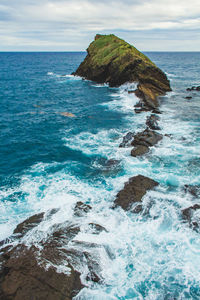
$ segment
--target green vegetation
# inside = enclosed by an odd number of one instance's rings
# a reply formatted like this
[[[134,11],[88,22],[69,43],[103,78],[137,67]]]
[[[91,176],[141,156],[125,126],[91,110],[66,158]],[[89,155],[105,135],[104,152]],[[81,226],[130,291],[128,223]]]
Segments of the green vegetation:
[[[91,43],[88,49],[88,54],[92,57],[92,61],[95,66],[107,65],[108,64],[112,61],[114,63],[118,63],[123,61],[129,63],[131,59],[133,61],[138,59],[144,61],[146,65],[155,66],[148,57],[147,57],[139,51],[133,46],[121,39],[112,34],[110,35],[96,35],[96,36],[95,40]],[[124,58],[129,58],[129,60],[128,61]],[[122,63],[121,68],[123,68],[124,67]]]

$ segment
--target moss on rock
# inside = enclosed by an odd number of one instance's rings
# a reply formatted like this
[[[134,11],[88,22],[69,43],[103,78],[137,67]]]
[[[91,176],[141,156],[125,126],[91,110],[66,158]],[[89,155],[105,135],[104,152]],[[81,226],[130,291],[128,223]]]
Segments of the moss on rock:
[[[121,85],[126,82],[138,82],[138,96],[141,98],[151,106],[157,106],[157,96],[162,95],[171,90],[169,81],[164,73],[146,56],[134,47],[123,40],[112,34],[108,35],[103,35],[97,34],[94,41],[89,46],[87,50],[87,55],[84,61],[80,65],[74,74],[82,77],[86,79],[92,80],[98,83],[107,83],[112,87],[116,87]]]

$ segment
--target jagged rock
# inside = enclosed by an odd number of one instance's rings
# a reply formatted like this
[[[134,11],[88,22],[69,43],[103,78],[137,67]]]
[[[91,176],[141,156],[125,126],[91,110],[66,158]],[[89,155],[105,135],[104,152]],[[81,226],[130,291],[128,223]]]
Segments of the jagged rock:
[[[158,185],[158,182],[155,181],[147,177],[140,175],[133,177],[129,179],[129,181],[125,183],[124,188],[118,193],[116,198],[114,202],[114,207],[120,206],[125,210],[130,210],[133,204],[138,202],[142,202],[142,198],[146,193],[147,191],[152,189]],[[141,209],[141,205],[138,209],[139,212]],[[137,211],[138,210],[134,211],[137,212]]]
[[[30,300],[35,299],[44,300],[48,299],[53,300],[71,300],[84,287],[80,279],[80,268],[84,265],[88,271],[85,275],[86,279],[96,282],[103,281],[101,274],[101,269],[98,251],[104,246],[94,243],[87,243],[83,241],[75,240],[80,231],[80,227],[77,223],[66,222],[55,224],[50,229],[46,238],[41,238],[41,240],[37,240],[37,244],[27,247],[23,242],[22,235],[24,236],[41,222],[58,210],[52,210],[48,213],[42,213],[34,215],[18,225],[14,231],[15,240],[15,244],[5,245],[5,243],[1,243],[0,264],[0,300],[19,300],[23,299]],[[79,201],[76,206],[77,212],[87,213],[92,207]],[[96,223],[89,223],[95,235],[103,231],[107,231],[104,227]],[[105,247],[109,259],[110,254]],[[61,270],[65,266],[65,273]],[[60,271],[57,270],[61,267]]]
[[[195,217],[194,215],[195,211],[196,211],[200,210],[200,205],[198,204],[196,204],[188,208],[182,210],[182,214],[183,218],[184,219],[188,221],[190,226],[195,230],[199,229],[200,225],[200,217]]]
[[[92,208],[91,206],[80,201],[78,202],[77,202],[75,207],[74,210],[74,215],[76,216],[80,216],[84,215],[84,214],[89,212]]]
[[[140,145],[144,146],[151,147],[158,143],[162,138],[163,136],[160,134],[154,131],[147,128],[142,132],[137,133],[134,137],[134,139],[131,144],[131,145],[136,146]]]
[[[44,216],[44,213],[39,213],[41,214],[36,214],[27,219],[23,222],[18,225],[17,226],[14,231],[13,233],[16,234],[20,234],[22,236],[24,235],[30,230],[42,221]]]
[[[131,150],[131,156],[135,157],[144,155],[145,154],[149,152],[149,147],[143,145],[139,145],[135,147]]]
[[[56,269],[52,266],[47,269],[43,260],[39,264],[37,260],[38,254],[38,250],[33,245],[30,249],[24,245],[18,245],[18,246],[8,251],[3,251],[2,258],[2,263],[0,271],[0,300],[19,300],[24,299],[28,300],[37,299],[44,300],[42,299],[56,300],[70,300],[84,287],[81,283],[80,279],[80,275],[72,266],[68,265],[69,270],[69,274],[67,275],[63,273],[57,273]]]
[[[184,185],[184,191],[189,193],[193,196],[197,198],[200,197],[200,186],[198,185],[186,185],[188,184]]]
[[[160,130],[161,128],[159,127],[158,122],[160,118],[154,114],[150,115],[152,116],[147,117],[146,124],[150,129],[155,130]]]
[[[110,35],[101,35],[97,34],[93,42],[89,46],[87,50],[87,55],[85,59],[73,74],[91,80],[95,81],[98,83],[107,83],[112,87],[119,86],[126,82],[138,82],[138,86],[135,92],[137,96],[139,96],[149,109],[155,109],[158,105],[157,97],[171,90],[169,81],[164,73],[146,56],[140,52],[134,47],[123,40],[112,34]]]
[[[131,142],[134,136],[134,133],[130,132],[129,132],[123,137],[123,141],[120,143],[119,147],[126,147],[130,146],[130,142]]]

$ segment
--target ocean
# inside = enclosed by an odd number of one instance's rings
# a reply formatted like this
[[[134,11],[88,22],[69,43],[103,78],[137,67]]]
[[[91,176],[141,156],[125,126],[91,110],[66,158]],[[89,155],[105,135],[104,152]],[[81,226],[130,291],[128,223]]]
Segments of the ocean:
[[[24,243],[37,245],[39,241],[46,238],[53,225],[65,220],[69,222],[73,220],[73,209],[78,200],[92,206],[92,211],[84,218],[80,220],[81,231],[75,239],[79,241],[97,243],[103,248],[99,255],[104,283],[91,283],[80,292],[76,299],[106,300],[145,299],[151,300],[200,299],[200,239],[199,232],[189,227],[188,223],[183,221],[181,210],[199,202],[199,199],[184,191],[184,185],[200,185],[200,91],[185,91],[188,87],[200,85],[200,52],[152,52],[144,53],[166,73],[171,83],[172,91],[160,99],[161,104],[160,108],[161,112],[159,125],[164,138],[146,156],[135,158],[130,156],[131,148],[118,148],[123,136],[130,131],[135,133],[145,129],[146,118],[151,112],[134,113],[134,105],[139,101],[134,94],[128,94],[127,90],[135,88],[135,84],[125,84],[118,88],[110,88],[106,85],[101,85],[70,75],[85,57],[85,52],[12,53],[0,52],[0,99],[1,103],[0,130],[0,241],[11,235],[16,225],[35,213],[48,211],[53,208],[59,208],[58,212],[32,235],[25,236]],[[135,214],[118,209],[111,209],[115,196],[129,178],[139,174],[147,176],[159,182],[159,187],[145,195],[144,200],[145,211],[140,214]],[[96,222],[107,229],[96,236],[85,229],[88,222]],[[200,214],[197,210],[195,218],[199,220]],[[110,257],[103,249],[109,249]],[[187,95],[193,98],[186,99]]]

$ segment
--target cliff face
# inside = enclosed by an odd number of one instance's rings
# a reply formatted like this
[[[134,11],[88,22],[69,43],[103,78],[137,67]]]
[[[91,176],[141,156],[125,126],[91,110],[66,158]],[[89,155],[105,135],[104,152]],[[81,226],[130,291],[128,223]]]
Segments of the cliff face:
[[[140,52],[134,47],[114,35],[96,35],[95,39],[89,46],[87,50],[87,55],[84,61],[80,65],[73,75],[80,76],[98,83],[107,83],[112,87],[116,87],[121,85],[126,82],[138,82],[138,88],[136,92],[137,96],[146,102],[148,105],[157,106],[157,96],[162,95],[171,90],[169,81],[164,73],[146,56]]]

